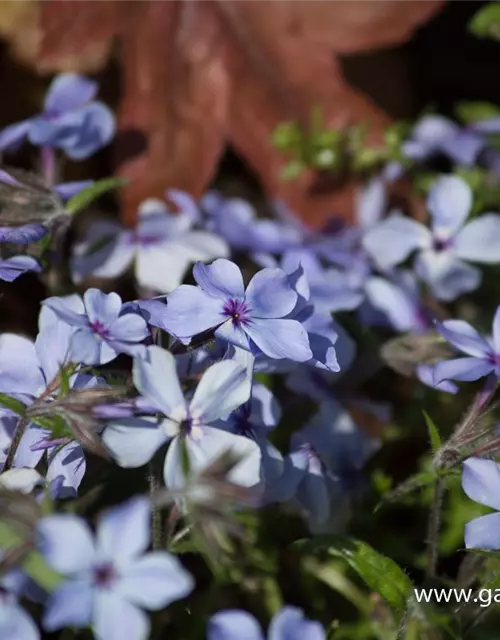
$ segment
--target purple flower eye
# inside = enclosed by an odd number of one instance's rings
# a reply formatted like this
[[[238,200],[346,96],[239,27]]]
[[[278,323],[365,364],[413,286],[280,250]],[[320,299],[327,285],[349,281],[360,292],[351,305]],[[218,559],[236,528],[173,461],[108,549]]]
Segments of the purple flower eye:
[[[245,324],[249,322],[250,318],[250,309],[246,302],[242,300],[232,299],[228,299],[224,305],[223,310],[224,315],[225,315],[232,319],[233,325],[240,326],[241,324]]]
[[[100,320],[95,320],[94,322],[90,322],[89,325],[93,332],[104,338],[109,337],[109,331]]]
[[[93,573],[93,578],[94,584],[98,587],[105,588],[109,588],[115,582],[116,578],[116,572],[114,567],[112,563],[105,563],[95,567]]]

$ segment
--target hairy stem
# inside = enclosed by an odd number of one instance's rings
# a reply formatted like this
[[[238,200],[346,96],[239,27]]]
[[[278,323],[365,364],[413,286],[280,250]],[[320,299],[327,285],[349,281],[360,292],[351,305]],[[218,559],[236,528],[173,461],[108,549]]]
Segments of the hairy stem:
[[[16,426],[12,441],[8,451],[4,466],[3,467],[3,472],[7,471],[12,467],[18,447],[23,436],[29,421],[26,417],[20,417]]]
[[[162,549],[162,530],[161,511],[155,503],[153,497],[159,489],[159,484],[156,472],[155,471],[154,461],[153,460],[148,463],[148,482],[152,508],[152,517],[151,521],[152,525],[152,536],[153,548],[155,551]]]
[[[427,536],[427,567],[426,574],[428,578],[435,577],[436,573],[438,554],[439,532],[440,531],[441,517],[444,493],[444,482],[442,477],[438,476],[436,480],[433,501],[429,516]]]

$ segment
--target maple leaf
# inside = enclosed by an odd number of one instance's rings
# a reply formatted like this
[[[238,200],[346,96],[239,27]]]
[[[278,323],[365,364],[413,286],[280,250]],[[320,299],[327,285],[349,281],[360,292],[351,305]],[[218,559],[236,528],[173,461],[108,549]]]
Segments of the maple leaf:
[[[314,223],[333,212],[349,217],[355,184],[353,180],[318,189],[318,175],[307,170],[292,182],[284,182],[279,175],[287,159],[272,146],[271,135],[278,123],[288,120],[306,124],[313,106],[322,105],[326,125],[340,127],[366,121],[370,126],[370,143],[376,143],[389,117],[360,91],[349,85],[343,74],[339,56],[363,52],[405,41],[415,29],[437,12],[444,1],[353,0],[290,0],[259,2],[251,0],[135,0],[128,2],[81,0],[27,0],[32,12],[10,9],[10,18],[6,20],[7,9],[0,7],[0,29],[41,71],[94,70],[103,64],[115,38],[119,43],[123,90],[118,112],[120,130],[114,151],[119,173],[133,180],[123,192],[124,220],[133,223],[138,203],[146,197],[162,197],[167,186],[183,189],[199,197],[212,181],[225,148],[231,145],[253,170],[270,196],[281,198],[304,219]],[[21,25],[29,23],[31,39],[27,41]],[[36,13],[38,30],[32,27]]]

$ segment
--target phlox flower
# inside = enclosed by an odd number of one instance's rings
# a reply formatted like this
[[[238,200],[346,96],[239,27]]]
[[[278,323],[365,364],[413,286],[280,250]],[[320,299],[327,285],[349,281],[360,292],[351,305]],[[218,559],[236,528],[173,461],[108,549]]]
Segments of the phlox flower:
[[[134,498],[102,514],[94,536],[84,520],[72,515],[55,515],[44,518],[38,524],[39,546],[49,565],[68,579],[51,594],[43,620],[44,629],[51,631],[68,626],[80,628],[91,625],[97,638],[104,640],[147,640],[150,636],[150,622],[144,610],[159,610],[190,593],[194,585],[193,579],[174,556],[164,551],[145,553],[150,544],[151,534],[150,530],[151,510],[149,502],[144,498]]]
[[[439,115],[427,115],[416,124],[409,137],[402,145],[402,151],[407,158],[420,162],[438,154],[446,155],[451,161],[464,166],[473,166],[479,154],[485,146],[484,138],[471,128],[464,128],[449,119]]]
[[[500,512],[500,464],[492,460],[477,458],[469,458],[463,463],[462,486],[467,496],[476,502]],[[495,550],[500,549],[500,513],[497,512],[482,516],[467,523],[465,530],[465,543],[467,548],[479,548]]]
[[[491,340],[483,337],[467,322],[460,320],[448,320],[441,323],[436,323],[436,327],[445,340],[467,356],[440,362],[434,367],[434,384],[438,385],[444,380],[471,381],[493,374],[500,379],[500,306],[495,313],[493,324],[493,336]]]
[[[436,181],[429,193],[427,204],[431,217],[431,229],[418,222],[400,214],[391,215],[371,229],[363,238],[363,245],[378,266],[384,271],[402,262],[416,250],[418,254],[415,265],[416,274],[428,284],[436,298],[447,301],[453,300],[463,293],[475,290],[481,281],[481,271],[467,262],[492,263],[500,262],[500,214],[486,213],[466,224],[472,205],[472,194],[468,185],[457,176],[443,176]]]
[[[68,363],[72,333],[72,328],[59,320],[49,309],[45,307],[40,314],[39,326],[40,330],[35,342],[23,337],[8,333],[0,335],[0,391],[21,400],[25,406],[29,406],[43,394],[47,394],[47,389],[58,375],[61,367]],[[50,432],[31,422],[23,434],[14,459],[14,466],[34,468],[46,453],[48,463],[47,482],[57,485],[57,494],[64,495],[75,494],[85,473],[86,465],[84,453],[78,442],[66,439],[59,441],[52,440]],[[1,421],[4,437],[0,437],[1,446],[4,450],[8,448],[14,425],[17,420],[16,416],[4,410]],[[96,378],[78,373],[70,377],[69,383],[72,388],[83,388],[97,384]],[[78,301],[79,297],[75,295],[65,298],[68,307]],[[50,401],[52,395],[47,395],[46,402]],[[52,393],[58,392],[56,387]]]
[[[272,254],[280,254],[287,249],[300,243],[303,235],[299,229],[291,224],[287,224],[280,220],[272,219],[257,218],[255,210],[251,204],[242,199],[236,198],[224,198],[221,194],[212,191],[207,193],[203,198],[201,204],[203,210],[208,214],[207,228],[225,239],[234,251],[247,251],[256,256]]]
[[[272,617],[266,640],[325,640],[326,636],[324,629],[320,623],[305,618],[302,609],[290,606],[285,606]],[[242,610],[234,609],[221,611],[210,618],[207,631],[207,640],[234,640],[238,638],[246,640],[265,640],[265,636],[257,620],[250,614]]]
[[[258,485],[260,478],[260,448],[252,439],[214,427],[215,423],[248,400],[250,390],[247,379],[247,371],[235,361],[227,360],[214,364],[205,371],[190,401],[186,400],[181,388],[176,368],[175,358],[168,352],[156,346],[149,346],[147,352],[147,359],[134,359],[133,370],[134,384],[139,392],[163,416],[159,420],[153,417],[134,417],[111,421],[103,433],[103,441],[121,467],[138,467],[146,464],[165,442],[170,441],[164,464],[164,478],[166,486],[170,489],[181,488],[185,483],[184,460],[184,447],[187,454],[190,469],[198,471],[208,466],[229,450],[242,460],[234,467],[228,478],[231,482],[245,486]]]
[[[187,194],[172,190],[167,193],[168,197],[181,207],[180,213],[175,214],[170,212],[165,201],[150,198],[140,205],[135,229],[125,229],[116,223],[99,221],[90,230],[86,239],[75,247],[71,264],[74,281],[78,282],[88,275],[95,277],[115,278],[121,275],[134,263],[135,277],[141,287],[161,293],[168,293],[180,285],[189,266],[196,261],[206,261],[228,256],[229,250],[225,240],[209,232],[193,229],[193,225],[196,219],[193,213],[194,204]],[[89,250],[95,243],[104,238],[110,239],[100,250],[89,254]]]
[[[287,274],[280,269],[263,269],[256,274],[245,289],[242,274],[237,265],[227,259],[218,259],[208,266],[198,262],[192,271],[198,286],[182,285],[170,294],[163,320],[163,327],[184,343],[196,335],[213,329],[217,338],[256,354],[262,353],[271,358],[281,359],[286,358],[304,363],[313,357],[306,330],[299,320],[286,317],[296,308],[298,296],[292,287]]]
[[[74,362],[95,365],[105,364],[113,360],[120,353],[126,353],[133,356],[139,356],[145,353],[145,346],[141,343],[149,334],[146,322],[141,315],[124,310],[120,296],[115,293],[106,294],[97,289],[88,289],[83,296],[83,300],[79,297],[70,305],[66,299],[59,297],[50,297],[43,302],[44,306],[52,310],[57,317],[74,329],[71,341],[69,359]]]
[[[279,422],[281,417],[281,409],[276,399],[270,390],[264,385],[257,383],[253,383],[251,396],[249,400],[231,413],[224,419],[220,420],[214,425],[231,433],[246,437],[253,441],[259,446],[261,453],[261,467],[260,471],[261,481],[264,486],[264,493],[268,486],[272,486],[274,482],[283,472],[283,459],[281,454],[269,440],[269,435]]]
[[[324,525],[333,518],[334,522],[329,524],[335,526],[341,518],[348,491],[352,485],[352,479],[357,475],[369,456],[377,449],[378,441],[368,438],[359,430],[348,412],[337,402],[329,398],[320,405],[318,413],[313,416],[307,425],[292,435],[291,442],[291,449],[283,476],[277,483],[283,486],[283,493],[288,489],[290,498],[294,498],[309,517],[313,527]]]
[[[109,143],[115,132],[115,119],[109,108],[94,99],[97,92],[97,84],[81,76],[71,73],[62,73],[52,81],[45,99],[43,112],[33,117],[7,127],[0,132],[0,151],[15,149],[26,139],[35,145],[62,149],[68,157],[74,160],[82,160],[90,156],[102,147]]]

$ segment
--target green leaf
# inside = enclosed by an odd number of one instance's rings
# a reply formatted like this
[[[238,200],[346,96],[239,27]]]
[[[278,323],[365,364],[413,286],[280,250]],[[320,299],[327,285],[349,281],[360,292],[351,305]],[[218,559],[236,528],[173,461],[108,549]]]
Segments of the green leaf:
[[[4,393],[0,393],[0,405],[8,409],[21,416],[25,413],[26,409],[25,405],[20,401],[11,397]]]
[[[492,2],[481,8],[473,17],[468,26],[470,31],[476,36],[482,38],[489,37],[500,41],[500,4],[496,2]]]
[[[46,565],[42,555],[37,551],[29,551],[20,566],[39,586],[49,592],[53,591],[64,579]],[[6,522],[0,521],[0,548],[5,551],[18,547],[24,542],[21,536],[14,531]]]
[[[491,119],[500,115],[500,106],[487,102],[479,102],[463,101],[458,103],[456,110],[457,117],[465,123],[472,123],[483,120]]]
[[[423,410],[423,415],[426,423],[429,434],[432,449],[433,453],[437,453],[441,449],[442,445],[441,438],[438,430],[435,424],[428,414]]]
[[[297,178],[304,170],[307,166],[301,161],[291,161],[281,169],[280,175],[283,180],[291,180]]]
[[[398,565],[391,559],[379,553],[369,545],[359,540],[345,536],[335,535],[319,536],[313,540],[299,541],[294,545],[302,551],[312,553],[326,551],[329,555],[342,558],[351,566],[373,591],[381,595],[388,603],[394,609],[398,612],[402,612],[406,609],[408,600],[413,597],[413,585],[410,579]]]
[[[72,215],[85,208],[95,200],[108,192],[122,187],[128,184],[129,180],[125,178],[107,178],[99,181],[81,191],[70,199],[67,201],[65,209],[68,214]]]
[[[294,122],[284,122],[277,126],[272,135],[272,142],[276,149],[283,151],[288,151],[299,148],[302,144],[303,136],[301,129],[298,123]]]

